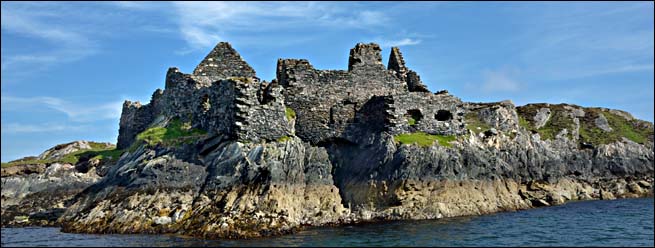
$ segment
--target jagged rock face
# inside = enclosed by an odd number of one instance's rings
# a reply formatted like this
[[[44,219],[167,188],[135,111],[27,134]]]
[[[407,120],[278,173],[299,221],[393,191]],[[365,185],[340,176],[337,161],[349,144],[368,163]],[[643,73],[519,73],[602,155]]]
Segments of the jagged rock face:
[[[652,123],[629,119],[611,111],[563,104],[553,105],[536,104],[517,107],[509,101],[494,103],[466,103],[446,92],[433,94],[425,88],[417,74],[407,68],[398,49],[392,49],[388,70],[382,65],[379,45],[359,44],[351,50],[348,70],[317,70],[305,59],[278,59],[276,81],[259,83],[256,78],[225,77],[238,67],[242,69],[241,75],[249,75],[249,68],[230,65],[208,66],[217,70],[213,75],[185,74],[172,67],[167,74],[166,89],[155,93],[143,112],[125,109],[126,122],[121,121],[121,130],[141,130],[179,119],[208,133],[177,145],[135,143],[101,181],[81,193],[60,220],[66,232],[175,233],[206,237],[256,237],[287,233],[303,225],[320,225],[386,219],[421,219],[473,215],[557,204],[577,199],[605,199],[652,195],[654,157]],[[421,132],[441,137],[450,136],[455,140],[442,145],[441,140],[426,146],[397,143],[395,135]],[[611,131],[600,129],[595,120],[604,116]],[[213,53],[210,57],[230,57],[237,52]],[[153,119],[149,124],[131,123],[131,119]],[[627,128],[634,132],[628,135],[619,132]],[[223,43],[214,50],[226,49]]]
[[[515,131],[518,130],[518,123],[519,125],[518,115],[516,112],[514,104],[510,101],[503,101],[505,102],[476,104],[472,103],[467,106],[468,110],[477,112],[477,115],[480,119],[482,121],[490,126],[495,129],[507,132]]]
[[[535,126],[536,128],[540,128],[544,126],[549,119],[550,117],[551,112],[549,108],[540,108],[536,115],[534,116]]]
[[[597,118],[594,121],[594,122],[596,126],[604,131],[608,132],[612,131],[612,129],[609,124],[608,121],[603,114],[599,114]]]
[[[83,141],[76,141],[57,145],[45,151],[37,157],[27,157],[4,164],[1,172],[2,194],[2,226],[45,225],[51,226],[56,224],[57,219],[71,203],[75,195],[94,183],[101,177],[103,171],[110,166],[107,161],[113,158],[101,161],[97,159],[92,159],[96,152],[105,151],[115,148],[114,144]],[[71,160],[72,155],[79,159],[76,165],[71,162],[60,162]]]
[[[312,147],[296,138],[287,141],[263,144],[242,144],[216,136],[195,145],[189,145],[181,149],[156,148],[155,150],[142,147],[124,158],[103,180],[89,189],[87,194],[68,210],[63,218],[65,231],[106,232],[176,232],[207,237],[254,237],[287,232],[301,224],[319,224],[335,222],[348,212],[341,205],[338,190],[334,185],[331,174],[331,166],[326,152],[323,148]],[[203,149],[202,144],[216,144],[205,155],[197,156]]]
[[[55,163],[45,168],[45,165],[34,165],[44,167],[32,173],[7,175],[3,171],[2,184],[2,225],[19,225],[24,224],[55,225],[57,219],[63,212],[75,195],[81,192],[87,187],[93,184],[100,178],[97,174],[94,168],[85,173],[79,173],[72,164],[65,164]]]

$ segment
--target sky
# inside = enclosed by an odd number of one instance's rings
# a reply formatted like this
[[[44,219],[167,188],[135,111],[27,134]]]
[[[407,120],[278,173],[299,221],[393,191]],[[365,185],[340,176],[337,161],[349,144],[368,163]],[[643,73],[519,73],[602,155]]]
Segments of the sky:
[[[532,103],[570,103],[588,107],[601,107],[626,110],[638,118],[653,122],[654,82],[653,2],[276,2],[1,2],[1,160],[5,162],[26,156],[36,155],[57,144],[78,140],[116,143],[121,108],[123,100],[136,100],[147,104],[154,89],[163,88],[168,67],[176,67],[189,74],[218,41],[228,41],[256,71],[259,79],[271,81],[275,76],[277,58],[306,58],[318,69],[347,69],[349,49],[359,42],[375,42],[381,45],[385,66],[392,46],[399,46],[408,67],[418,72],[431,91],[446,90],[465,101],[486,102],[510,99],[517,105]]]

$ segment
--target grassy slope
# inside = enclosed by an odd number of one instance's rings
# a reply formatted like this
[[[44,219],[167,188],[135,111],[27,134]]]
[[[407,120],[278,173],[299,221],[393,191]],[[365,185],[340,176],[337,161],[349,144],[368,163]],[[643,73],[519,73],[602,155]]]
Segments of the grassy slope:
[[[54,159],[42,160],[35,157],[30,157],[23,159],[16,160],[6,163],[2,163],[2,168],[9,167],[18,165],[33,164],[41,164],[64,163],[76,164],[80,160],[83,158],[93,158],[101,160],[117,160],[124,151],[115,149],[115,147],[111,146],[107,146],[102,143],[93,142],[89,142],[91,149],[86,149],[77,151],[66,155],[58,159]]]
[[[600,108],[583,108],[585,112],[585,117],[579,118],[580,122],[580,141],[596,145],[612,143],[620,140],[624,137],[638,143],[643,144],[648,141],[653,134],[653,125],[638,119],[628,120],[618,115],[609,112]],[[565,104],[550,105],[540,104],[531,104],[516,108],[519,115],[519,125],[531,131],[539,133],[543,140],[548,140],[553,139],[563,129],[573,130],[576,126],[572,118],[566,114],[569,110],[564,109]],[[546,107],[551,109],[551,116],[545,125],[537,130],[534,126],[534,122],[533,118],[541,107]],[[607,132],[602,130],[595,125],[595,120],[599,115],[603,113],[613,131]],[[571,131],[568,138],[572,138]],[[580,107],[574,105],[569,106]]]
[[[155,127],[149,128],[141,133],[138,134],[136,138],[135,145],[144,142],[152,146],[157,144],[172,145],[177,145],[193,141],[194,139],[206,134],[206,131],[198,129],[192,129],[189,123],[182,123],[179,119],[171,120],[168,125],[164,127]]]

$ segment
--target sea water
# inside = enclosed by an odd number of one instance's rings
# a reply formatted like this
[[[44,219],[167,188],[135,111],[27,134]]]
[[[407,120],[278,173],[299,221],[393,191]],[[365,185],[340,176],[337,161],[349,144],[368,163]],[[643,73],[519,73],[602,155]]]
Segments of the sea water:
[[[654,209],[653,198],[642,198],[605,201],[579,201],[557,206],[479,216],[450,218],[435,220],[409,221],[393,221],[333,227],[319,227],[307,228],[294,234],[278,237],[243,240],[206,240],[173,235],[68,234],[60,232],[58,228],[2,228],[2,246],[199,246],[643,246],[654,247]]]

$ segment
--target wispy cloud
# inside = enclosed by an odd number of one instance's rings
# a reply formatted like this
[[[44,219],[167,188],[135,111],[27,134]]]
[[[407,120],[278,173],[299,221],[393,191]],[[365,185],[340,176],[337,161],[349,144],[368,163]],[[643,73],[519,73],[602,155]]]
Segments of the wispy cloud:
[[[52,123],[42,124],[33,124],[11,123],[3,124],[1,129],[2,133],[39,133],[43,132],[66,131],[83,131],[87,130],[91,127],[87,125],[64,125]]]
[[[28,38],[42,41],[47,43],[43,48],[31,53],[11,53],[3,51],[2,56],[2,64],[1,69],[3,72],[10,69],[14,72],[29,68],[31,72],[42,69],[54,64],[59,64],[78,60],[84,58],[97,52],[97,48],[96,44],[88,35],[74,27],[62,24],[60,20],[66,18],[66,13],[54,11],[47,11],[49,6],[41,6],[32,4],[12,3],[3,3],[1,10],[1,27],[3,31]]]
[[[421,40],[409,38],[405,38],[397,40],[387,40],[379,38],[376,38],[375,41],[376,42],[381,46],[385,47],[404,46],[416,45],[421,43]]]
[[[233,39],[239,36],[244,36],[250,33],[284,31],[292,31],[310,27],[318,29],[355,29],[366,30],[372,27],[378,27],[389,21],[387,15],[380,11],[371,10],[363,11],[353,11],[340,4],[319,2],[191,2],[175,2],[174,5],[179,31],[189,47],[185,50],[195,50],[206,49],[214,45],[219,40]]]
[[[2,105],[3,111],[17,111],[25,108],[36,107],[41,107],[55,110],[64,114],[72,121],[79,122],[86,122],[109,119],[116,119],[120,117],[122,106],[122,101],[117,101],[93,105],[78,103],[74,103],[59,98],[51,97],[17,97],[2,95]]]
[[[604,3],[593,4],[585,3],[571,3],[566,5],[566,11],[562,11],[562,5],[558,3],[542,3],[536,9],[531,6],[523,6],[517,9],[517,33],[511,44],[506,44],[517,50],[516,55],[525,65],[525,71],[535,77],[543,79],[562,80],[618,73],[653,70],[652,57],[654,50],[654,34],[652,28],[652,3],[633,3],[628,4]],[[643,25],[650,23],[650,29]],[[634,27],[645,27],[638,30]],[[651,9],[645,7],[649,4]]]
[[[521,87],[521,83],[514,78],[518,75],[518,69],[509,69],[505,68],[498,70],[484,70],[482,74],[483,80],[481,89],[486,92],[513,92],[518,91]]]

